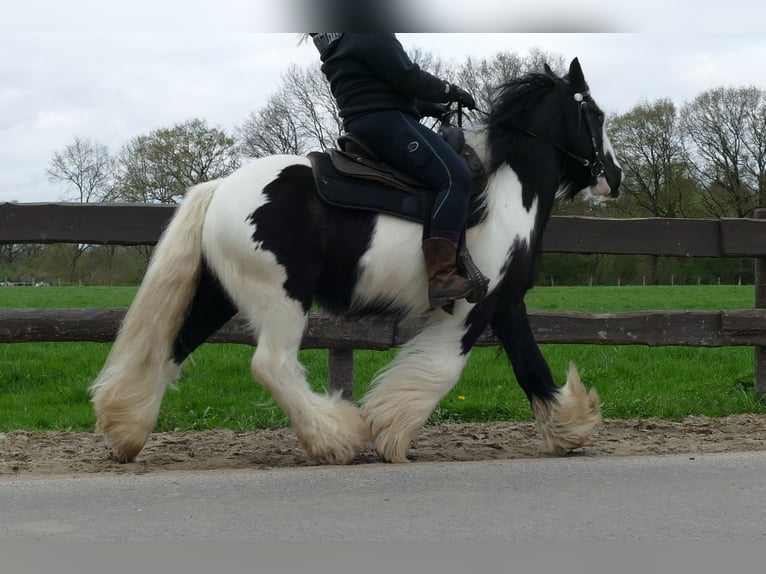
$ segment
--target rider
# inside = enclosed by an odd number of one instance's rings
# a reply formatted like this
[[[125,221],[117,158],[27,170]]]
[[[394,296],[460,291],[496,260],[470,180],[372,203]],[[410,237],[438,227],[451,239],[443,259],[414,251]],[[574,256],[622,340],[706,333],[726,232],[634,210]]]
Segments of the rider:
[[[425,71],[411,61],[395,35],[390,33],[311,33],[313,40],[320,53],[322,68],[338,106],[344,129],[365,139],[382,160],[438,191],[431,217],[430,234],[422,245],[429,281],[428,293],[430,305],[435,308],[472,295],[472,283],[457,271],[457,250],[466,221],[471,189],[471,174],[463,160],[441,137],[418,121],[421,116],[439,114],[439,103],[455,102],[469,109],[475,109],[475,100],[468,92]]]

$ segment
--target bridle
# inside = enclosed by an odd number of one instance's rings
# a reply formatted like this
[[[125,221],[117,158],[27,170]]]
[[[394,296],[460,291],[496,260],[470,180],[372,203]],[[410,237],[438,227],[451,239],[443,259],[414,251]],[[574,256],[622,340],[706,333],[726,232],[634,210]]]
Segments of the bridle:
[[[581,161],[585,167],[591,167],[591,176],[596,177],[603,175],[605,171],[605,165],[602,151],[597,144],[596,135],[591,116],[589,113],[589,105],[584,97],[589,95],[589,91],[574,93],[574,99],[580,103],[580,117],[584,117],[589,134],[593,151],[594,157],[592,161],[578,157],[578,161]]]
[[[533,131],[516,125],[511,125],[511,127],[545,143],[561,152],[586,168],[589,168],[592,177],[598,177],[604,175],[605,171],[605,166],[603,154],[599,148],[597,143],[596,134],[592,119],[589,113],[589,105],[585,98],[589,95],[589,91],[579,92],[574,94],[574,100],[579,103],[579,113],[578,120],[581,121],[584,117],[593,150],[593,158],[589,159],[573,153],[557,143],[553,142]],[[462,124],[462,106],[458,105],[458,115],[459,125]],[[490,114],[482,110],[476,110],[487,116]]]
[[[512,127],[536,139],[543,141],[579,163],[584,167],[589,168],[592,177],[598,177],[604,175],[605,171],[605,167],[603,155],[597,144],[596,133],[592,120],[589,113],[589,104],[584,98],[589,95],[589,91],[579,92],[574,94],[575,101],[579,102],[579,115],[577,119],[581,121],[584,116],[586,126],[593,150],[593,158],[589,159],[573,153],[560,145],[550,141],[536,133],[530,130],[514,125]]]

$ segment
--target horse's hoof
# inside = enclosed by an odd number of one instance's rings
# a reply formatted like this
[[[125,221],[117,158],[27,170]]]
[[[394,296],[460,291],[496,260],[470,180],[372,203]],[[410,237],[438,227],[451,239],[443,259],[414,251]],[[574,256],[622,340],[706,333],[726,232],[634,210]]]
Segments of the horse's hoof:
[[[397,464],[409,462],[406,453],[410,440],[402,440],[400,436],[390,432],[389,427],[377,433],[373,441],[373,445],[378,455],[384,462]]]
[[[135,461],[136,457],[142,449],[145,443],[144,442],[138,443],[133,442],[121,443],[111,440],[109,436],[105,434],[105,441],[110,451],[109,458],[120,463],[130,463]]]
[[[341,399],[339,395],[328,397],[327,408],[319,412],[320,416],[315,419],[312,432],[308,433],[297,427],[295,429],[300,441],[307,453],[312,459],[321,464],[345,464],[351,461],[356,455],[357,451],[368,443],[370,439],[370,430],[366,421],[353,404]]]
[[[388,455],[376,449],[376,452],[380,460],[385,463],[398,464],[409,463],[410,461],[405,455],[399,454],[392,454]]]

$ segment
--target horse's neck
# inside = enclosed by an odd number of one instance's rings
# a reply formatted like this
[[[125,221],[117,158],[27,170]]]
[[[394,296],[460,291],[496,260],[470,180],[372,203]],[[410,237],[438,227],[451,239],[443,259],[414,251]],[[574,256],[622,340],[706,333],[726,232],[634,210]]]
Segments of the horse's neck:
[[[522,187],[516,170],[508,163],[503,163],[499,168],[489,175],[487,187],[485,191],[487,206],[493,206],[499,197],[510,195],[522,197]],[[537,205],[537,210],[543,209],[546,213],[538,213],[540,222],[546,222],[553,207],[553,202],[566,192],[566,187],[557,188],[558,180],[552,173],[540,170],[539,179],[532,181],[525,180],[528,194],[533,188]],[[488,141],[488,129],[484,127],[466,129],[466,143],[471,145],[487,170],[490,165],[490,151]],[[543,161],[537,160],[536,165],[543,165]],[[527,200],[526,207],[530,208],[530,202]],[[524,205],[520,200],[519,205]]]
[[[533,254],[542,229],[548,220],[551,210],[556,189],[548,189],[551,185],[555,185],[555,180],[546,181],[542,173],[540,181],[525,181],[523,186],[518,174],[509,163],[504,163],[489,175],[485,196],[488,217],[469,231],[469,242],[472,252],[476,251],[474,258],[481,268],[486,268],[489,273],[499,273],[506,263],[508,255],[520,249]],[[472,145],[483,162],[488,166],[489,152],[485,130],[475,130],[466,133],[466,141]],[[529,198],[532,189],[535,193]],[[527,195],[525,202],[525,184]]]

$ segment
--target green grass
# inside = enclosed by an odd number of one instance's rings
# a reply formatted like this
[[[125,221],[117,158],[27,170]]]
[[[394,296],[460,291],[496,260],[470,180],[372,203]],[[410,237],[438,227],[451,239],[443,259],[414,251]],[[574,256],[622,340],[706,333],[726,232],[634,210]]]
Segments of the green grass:
[[[606,418],[635,418],[656,417],[676,419],[693,414],[716,416],[747,412],[766,413],[766,408],[753,397],[753,353],[751,348],[704,349],[700,348],[578,345],[544,345],[542,349],[559,384],[563,383],[569,361],[575,361],[587,385],[596,387],[600,395]],[[18,429],[53,430],[57,429],[90,430],[95,422],[86,389],[105,360],[109,345],[91,343],[46,343],[42,344],[9,344],[0,346],[0,432]],[[288,422],[269,394],[254,382],[248,370],[252,348],[242,345],[208,345],[199,348],[185,366],[176,391],[167,392],[157,430],[225,428],[240,429],[282,427]],[[527,298],[528,308],[600,312],[648,309],[721,309],[753,307],[753,286],[655,286],[649,287],[549,287],[534,289]],[[531,413],[525,397],[516,384],[506,358],[494,348],[474,349],[461,381],[436,408],[431,421],[486,421],[531,419]],[[49,288],[0,288],[0,307],[126,307],[135,295],[136,287],[53,287]],[[394,352],[357,351],[355,393],[362,396],[372,375],[394,357]],[[301,351],[313,387],[323,390],[327,376],[326,351]]]
[[[97,308],[126,307],[130,305],[138,289],[136,286],[120,286],[116,287],[94,286],[86,287],[16,287],[0,288],[0,307],[23,308]]]
[[[754,304],[754,286],[721,285],[723,286],[634,286],[612,287],[541,287],[531,290],[526,297],[527,307],[531,309],[607,312],[643,310],[653,309],[704,310],[752,308]]]

